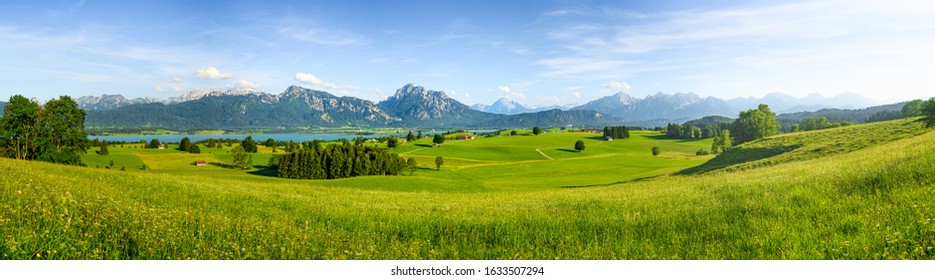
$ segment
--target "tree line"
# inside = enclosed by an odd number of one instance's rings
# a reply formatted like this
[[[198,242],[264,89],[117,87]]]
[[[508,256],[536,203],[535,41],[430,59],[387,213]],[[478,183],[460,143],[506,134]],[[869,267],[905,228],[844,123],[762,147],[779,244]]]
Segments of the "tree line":
[[[603,128],[603,136],[607,137],[611,137],[614,139],[628,139],[630,136],[629,129],[625,126],[610,126]]]
[[[348,142],[325,146],[318,146],[312,149],[306,149],[288,154],[274,156],[270,161],[270,167],[276,169],[278,177],[301,179],[335,179],[369,175],[401,175],[409,166],[405,160],[397,155],[390,152],[386,149],[369,146],[355,145]]]
[[[81,156],[87,151],[89,142],[84,129],[85,111],[79,109],[76,102],[68,96],[62,96],[57,99],[53,99],[43,105],[19,95],[13,95],[3,110],[3,116],[0,120],[0,154],[6,157],[27,160],[35,160],[74,165],[83,165]]]

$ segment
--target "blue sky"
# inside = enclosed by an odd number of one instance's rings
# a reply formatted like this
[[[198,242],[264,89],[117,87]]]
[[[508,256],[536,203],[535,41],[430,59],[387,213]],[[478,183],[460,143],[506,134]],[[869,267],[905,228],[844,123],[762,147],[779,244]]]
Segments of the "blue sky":
[[[380,102],[408,82],[443,91],[467,104],[489,103],[502,96],[531,105],[582,103],[621,91],[640,97],[659,92],[687,92],[724,98],[761,96],[773,91],[801,97],[815,92],[830,96],[852,91],[877,100],[895,101],[935,96],[935,6],[928,1],[559,1],[86,1],[3,1],[0,6],[0,94],[3,101],[16,93],[43,101],[64,94],[73,96],[119,94],[132,98],[147,96],[166,98],[199,88],[245,88],[277,94],[292,84]]]

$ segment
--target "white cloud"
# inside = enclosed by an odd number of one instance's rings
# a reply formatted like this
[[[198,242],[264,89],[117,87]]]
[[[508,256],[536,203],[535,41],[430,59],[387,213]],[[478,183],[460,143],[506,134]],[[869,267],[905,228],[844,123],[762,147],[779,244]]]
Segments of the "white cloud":
[[[295,79],[298,81],[313,85],[321,86],[333,89],[339,88],[335,84],[326,82],[322,80],[311,74],[307,73],[300,72],[295,74]]]
[[[205,79],[228,79],[233,77],[233,74],[229,73],[224,73],[220,72],[217,68],[211,66],[204,69],[197,69],[194,75],[195,77]]]
[[[466,98],[471,98],[471,95],[469,93],[465,92],[464,94],[463,92],[463,96]]]
[[[514,100],[524,100],[527,98],[524,93],[520,92],[516,92],[512,90],[509,86],[503,85],[499,86],[498,85],[498,90],[503,93],[507,96]]]
[[[162,86],[158,85],[154,85],[154,91],[161,93],[166,91],[165,90]]]
[[[253,82],[252,82],[242,79],[237,82],[237,86],[241,88],[248,89],[255,89],[259,87],[259,85]]]
[[[625,91],[629,90],[631,87],[628,83],[624,82],[612,81],[604,85],[604,86],[609,88],[618,90]]]
[[[576,98],[581,98],[581,93],[577,91],[573,93],[572,92],[572,96],[574,96]]]

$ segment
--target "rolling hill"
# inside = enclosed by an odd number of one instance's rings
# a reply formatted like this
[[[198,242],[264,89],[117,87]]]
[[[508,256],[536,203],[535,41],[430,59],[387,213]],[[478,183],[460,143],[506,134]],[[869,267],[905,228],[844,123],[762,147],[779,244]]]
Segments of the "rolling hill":
[[[701,162],[708,159],[678,150],[679,141],[653,138],[650,134],[631,140],[604,142],[568,132],[452,142],[435,149],[406,144],[406,153],[421,158],[444,153],[453,166],[437,171],[423,162],[415,176],[377,176],[328,181],[286,180],[221,169],[214,171],[172,163],[157,166],[190,170],[190,176],[158,170],[126,172],[0,159],[0,169],[7,179],[0,182],[0,233],[7,238],[0,251],[4,259],[913,259],[930,260],[935,256],[935,210],[935,145],[935,133],[913,118],[776,136],[738,146],[700,172],[685,171],[680,175],[664,175],[626,181],[628,171],[613,172],[615,166],[636,161],[646,163],[658,160]],[[620,177],[623,182],[565,187],[538,187],[536,182],[550,182],[590,168],[600,169],[600,174],[581,178]],[[578,153],[537,145],[569,144],[576,137],[589,141],[588,150]],[[672,145],[673,152],[664,159],[649,155],[645,145]],[[514,172],[516,177],[495,178],[496,184],[481,183],[496,172],[476,172],[481,168]],[[163,150],[145,158],[150,161],[173,156],[173,150]],[[503,152],[512,152],[529,158],[504,163]],[[552,160],[540,157],[535,148],[554,156]]]

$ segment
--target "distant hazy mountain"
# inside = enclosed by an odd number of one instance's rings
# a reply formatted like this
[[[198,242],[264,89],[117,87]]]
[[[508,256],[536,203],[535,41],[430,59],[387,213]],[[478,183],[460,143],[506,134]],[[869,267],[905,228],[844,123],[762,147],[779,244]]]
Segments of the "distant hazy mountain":
[[[591,101],[583,105],[572,108],[572,110],[592,110],[615,116],[622,114],[627,107],[641,101],[639,98],[632,97],[623,92],[619,92],[610,96],[606,96],[593,101]]]
[[[478,104],[472,105],[471,108],[479,111],[497,114],[507,114],[507,115],[523,113],[535,111],[535,110],[529,107],[523,105],[515,101],[513,101],[505,97],[501,97],[490,105]]]
[[[0,101],[0,115],[2,115],[2,111],[3,111],[6,105],[6,102]]]
[[[396,94],[376,105],[387,113],[400,118],[405,125],[432,126],[447,127],[471,124],[495,118],[498,115],[475,110],[447,96],[444,92],[431,90],[427,90],[423,87],[414,85],[410,83],[397,90]]]
[[[879,104],[875,101],[855,93],[843,93],[833,97],[827,98],[817,93],[813,93],[803,98],[797,98],[781,93],[769,93],[762,98],[737,98],[726,100],[733,108],[743,110],[754,108],[760,104],[768,104],[773,112],[784,113],[790,112],[813,111],[827,108],[850,109],[865,108]]]
[[[495,128],[532,127],[536,126],[543,127],[558,127],[575,126],[580,127],[587,126],[596,127],[622,124],[622,120],[618,118],[604,114],[591,110],[582,110],[564,111],[557,109],[552,110],[504,116],[472,125],[473,127],[486,128]]]
[[[575,110],[593,110],[621,118],[629,124],[639,124],[643,126],[662,124],[669,122],[679,123],[683,121],[708,116],[715,116],[736,117],[739,112],[757,107],[760,104],[768,104],[773,111],[780,113],[789,112],[812,111],[828,108],[861,108],[875,104],[872,100],[853,93],[846,93],[830,98],[815,94],[799,99],[780,93],[770,93],[762,98],[738,98],[725,100],[713,97],[701,98],[692,93],[683,93],[669,94],[659,93],[649,96],[644,99],[634,98],[621,92],[614,95],[603,97],[572,109]]]

